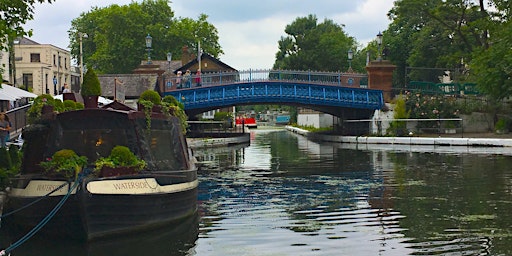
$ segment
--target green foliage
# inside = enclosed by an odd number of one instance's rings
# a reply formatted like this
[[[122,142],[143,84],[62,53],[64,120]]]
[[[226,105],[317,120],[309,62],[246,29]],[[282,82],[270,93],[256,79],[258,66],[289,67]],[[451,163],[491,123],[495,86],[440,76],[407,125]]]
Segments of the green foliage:
[[[408,119],[410,115],[410,113],[408,110],[407,112],[405,96],[404,98],[401,94],[396,100],[394,109],[394,113],[393,118],[396,119]],[[404,121],[400,121],[397,120],[390,122],[390,125],[386,133],[394,136],[402,136],[406,134],[406,122]]]
[[[139,65],[141,59],[147,59],[145,48],[145,38],[149,33],[153,40],[151,56],[166,56],[166,52],[171,52],[176,60],[181,58],[183,46],[188,46],[192,53],[197,53],[197,42],[200,41],[202,50],[215,57],[223,53],[219,41],[217,29],[207,21],[208,16],[204,14],[199,15],[198,19],[182,18],[176,18],[168,0],[144,0],[142,1],[134,1],[126,5],[113,4],[105,7],[93,7],[90,11],[82,13],[79,17],[72,20],[69,32],[71,53],[75,59],[79,59],[80,52],[78,31],[88,34],[88,38],[83,38],[83,50],[84,62],[88,67],[93,66],[100,73],[120,74],[129,73]]]
[[[113,148],[109,156],[105,158],[99,158],[95,163],[95,170],[100,171],[104,166],[113,168],[120,167],[129,167],[134,168],[137,172],[145,168],[147,164],[144,160],[140,160],[135,154],[132,153],[128,147],[118,145]]]
[[[43,106],[47,105],[49,106],[53,106],[55,111],[59,112],[64,110],[64,106],[60,100],[58,100],[54,99],[51,95],[47,94],[43,94],[35,98],[31,106],[27,112],[27,120],[31,125],[35,122],[40,119]]]
[[[84,156],[78,156],[73,150],[67,149],[63,149],[58,151],[53,154],[52,158],[47,161],[39,163],[42,167],[49,173],[61,174],[68,179],[72,178],[81,171],[83,166],[87,164],[87,158]]]
[[[0,147],[0,166],[3,168],[7,169],[11,169],[13,165],[12,164],[11,158],[9,153],[6,147]]]
[[[163,97],[162,100],[163,103],[167,103],[170,106],[177,106],[181,108],[182,109],[184,109],[184,104],[178,101],[174,96],[170,95],[167,95]]]
[[[149,101],[153,103],[155,105],[161,105],[161,96],[156,91],[152,90],[146,90],[141,94],[139,98],[139,102],[144,101]]]
[[[217,121],[226,121],[233,118],[233,113],[229,112],[216,112],[214,115],[214,120]]]
[[[495,102],[500,102],[509,97],[512,96],[512,71],[512,52],[510,49],[510,45],[512,45],[512,21],[509,21],[495,29],[497,31],[492,31],[491,35],[495,34],[500,36],[497,38],[492,38],[492,44],[487,48],[482,48],[474,53],[474,59],[471,63],[471,75],[475,80],[478,85],[479,90],[486,94]]]
[[[504,118],[499,118],[495,125],[495,131],[503,131],[508,129],[509,125],[509,120]]]
[[[405,94],[406,108],[409,113],[409,118],[427,119],[446,118],[455,118],[459,116],[459,112],[458,105],[456,101],[456,98],[436,95],[427,95],[420,92],[414,93],[408,92]]]
[[[491,42],[503,39],[503,33],[497,33],[489,28],[500,27],[508,19],[508,15],[502,15],[509,12],[510,5],[501,0],[491,1],[489,5],[483,1],[439,1],[404,0],[395,2],[388,15],[392,21],[383,35],[383,45],[389,48],[389,59],[397,66],[394,76],[394,87],[401,87],[405,85],[411,80],[437,82],[444,70],[451,70],[452,79],[459,83],[468,79],[468,71],[473,72],[472,64],[468,70],[467,63],[482,65],[482,71],[485,72],[487,62],[473,61],[474,53],[489,47]],[[497,58],[488,58],[492,60],[501,60],[501,56]],[[497,83],[486,83],[491,87]],[[496,6],[509,6],[501,9]]]
[[[353,50],[356,56],[358,55],[357,48],[357,43],[353,37],[349,37],[343,30],[343,25],[339,25],[328,19],[325,20],[321,23],[317,23],[317,18],[314,14],[309,16],[298,18],[293,22],[285,27],[285,31],[287,36],[280,39],[278,43],[279,47],[273,69],[309,70],[322,71],[339,71],[341,66],[348,68],[348,59],[340,56],[346,56],[349,49]]]
[[[12,167],[17,169],[20,167],[21,163],[21,154],[20,149],[17,145],[11,144],[9,146],[8,150],[12,165]]]
[[[101,94],[101,87],[100,82],[93,68],[88,68],[88,69],[83,79],[83,83],[81,86],[80,94],[83,96],[100,96]]]

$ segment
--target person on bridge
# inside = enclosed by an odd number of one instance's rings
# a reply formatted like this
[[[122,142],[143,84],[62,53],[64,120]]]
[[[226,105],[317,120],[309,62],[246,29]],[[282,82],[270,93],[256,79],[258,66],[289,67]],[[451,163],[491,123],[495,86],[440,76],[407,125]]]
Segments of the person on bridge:
[[[182,71],[178,71],[177,73],[176,80],[176,87],[177,89],[181,89],[182,87],[182,83],[181,85],[182,79]]]
[[[192,84],[191,77],[191,72],[190,70],[186,70],[186,71],[183,77],[183,83],[185,84],[184,87],[187,88],[191,88],[191,82]]]
[[[197,87],[200,87],[201,85],[201,71],[199,68],[196,73],[195,82]]]
[[[10,129],[10,126],[9,121],[6,120],[6,114],[4,113],[0,113],[0,147],[6,147],[7,140],[9,133]]]

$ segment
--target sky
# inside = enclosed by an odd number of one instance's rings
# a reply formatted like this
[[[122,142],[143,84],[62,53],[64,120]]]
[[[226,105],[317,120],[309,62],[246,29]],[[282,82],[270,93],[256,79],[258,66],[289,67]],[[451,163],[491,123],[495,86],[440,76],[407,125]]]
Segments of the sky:
[[[170,5],[176,17],[191,18],[197,20],[200,14],[208,14],[208,22],[214,25],[218,31],[220,45],[225,53],[218,58],[223,62],[238,70],[259,69],[272,69],[278,49],[278,42],[282,36],[286,36],[285,27],[290,24],[298,17],[305,17],[311,14],[316,15],[319,23],[327,19],[333,20],[336,24],[344,25],[344,31],[359,42],[362,48],[369,42],[375,38],[379,31],[384,31],[390,22],[386,15],[393,6],[393,0],[256,0],[171,0]],[[57,0],[51,4],[35,4],[34,19],[25,24],[24,29],[32,29],[33,35],[29,38],[41,44],[50,44],[68,50],[69,40],[67,31],[71,28],[71,21],[76,18],[82,13],[90,11],[92,7],[104,7],[113,4],[123,5],[131,3],[133,0]]]

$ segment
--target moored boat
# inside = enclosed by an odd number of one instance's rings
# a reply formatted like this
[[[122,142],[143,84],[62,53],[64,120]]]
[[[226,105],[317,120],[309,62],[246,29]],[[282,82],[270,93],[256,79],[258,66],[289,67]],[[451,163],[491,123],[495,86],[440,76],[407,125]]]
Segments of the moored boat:
[[[12,182],[4,212],[20,211],[2,219],[6,226],[13,231],[23,234],[40,225],[43,219],[50,217],[48,223],[39,231],[48,234],[91,240],[102,237],[149,229],[177,221],[193,214],[197,211],[197,173],[193,157],[185,139],[179,119],[169,114],[130,110],[126,106],[117,109],[107,108],[90,108],[59,113],[54,112],[47,114],[37,123],[27,127],[23,134],[25,141],[23,163],[19,174]],[[112,149],[117,145],[125,146],[147,164],[144,169],[137,171],[121,169],[95,171],[94,161],[109,155]],[[43,169],[41,163],[47,161],[58,151],[64,149],[73,150],[76,154],[87,158],[87,164],[78,175],[71,177]],[[58,204],[63,204],[57,211],[53,210]]]

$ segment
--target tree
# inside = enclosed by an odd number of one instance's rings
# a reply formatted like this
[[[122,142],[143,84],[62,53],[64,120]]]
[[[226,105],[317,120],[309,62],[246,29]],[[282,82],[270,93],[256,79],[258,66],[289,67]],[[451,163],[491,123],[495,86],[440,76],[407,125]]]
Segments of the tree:
[[[512,45],[512,21],[508,21],[508,22],[498,27],[489,34],[494,34],[499,35],[499,38],[492,38],[488,48],[482,48],[474,53],[474,58],[470,65],[471,69],[471,77],[473,77],[477,83],[479,90],[485,93],[489,96],[490,100],[496,103],[500,102],[504,99],[512,95],[512,53],[510,50],[510,45]]]
[[[459,75],[458,79],[464,79],[461,75],[465,64],[471,61],[473,51],[481,47],[487,47],[488,34],[487,34],[490,18],[489,12],[485,8],[484,1],[436,0],[403,0],[396,1],[388,16],[392,21],[384,35],[385,40],[390,43],[390,60],[398,65],[397,70],[402,73],[395,77],[395,84],[405,85],[408,81],[404,81],[407,75],[411,80],[438,81],[438,77],[443,74],[444,69],[452,70]],[[408,74],[403,73],[407,67],[426,67],[431,69],[411,69]]]
[[[27,35],[31,36],[31,31],[25,31],[22,26],[27,21],[33,19],[33,12],[34,10],[33,5],[38,2],[39,3],[46,3],[44,2],[52,3],[54,0],[20,0],[16,1],[0,1],[0,36],[0,50],[6,50],[13,53],[13,40],[18,37]],[[4,79],[2,77],[3,72],[0,72],[0,79]],[[3,71],[4,67],[0,67],[0,71]]]
[[[357,43],[353,37],[349,37],[343,30],[343,25],[336,24],[331,20],[327,19],[318,25],[316,15],[308,15],[310,16],[297,18],[294,22],[286,26],[285,32],[289,35],[278,40],[279,50],[276,54],[276,58],[273,69],[309,70],[322,71],[337,71],[348,68],[347,53],[349,49],[356,50]]]
[[[147,53],[145,43],[145,37],[149,34],[153,39],[152,47],[150,53],[153,59],[166,59],[167,52],[171,52],[174,58],[181,58],[181,50],[184,45],[197,52],[197,46],[199,41],[204,52],[216,57],[223,53],[218,42],[218,30],[207,21],[208,16],[201,14],[197,20],[186,18],[174,18],[174,13],[167,0],[145,0],[140,3],[134,2],[128,5],[120,6],[115,4],[102,8],[92,8],[89,12],[83,13],[77,18],[72,21],[72,26],[69,32],[71,53],[77,60],[80,53],[78,32],[85,33],[89,36],[83,39],[83,51],[84,63],[93,68],[99,73],[129,73],[139,65],[141,61],[147,58]]]

